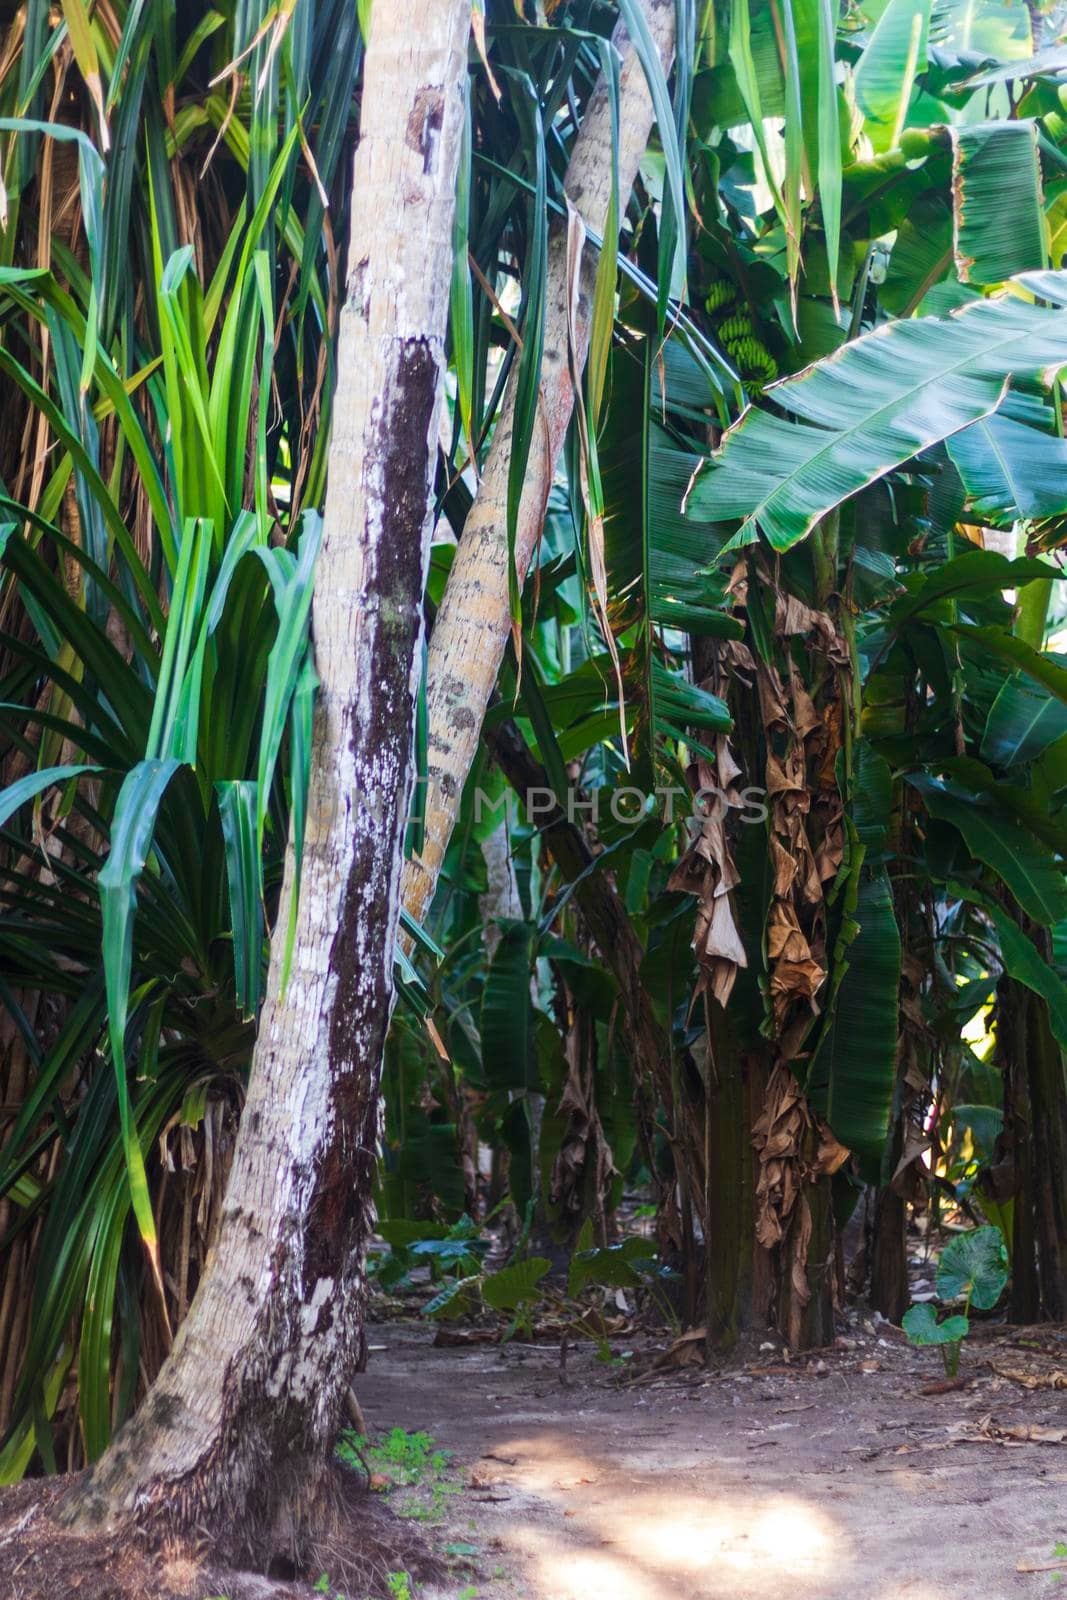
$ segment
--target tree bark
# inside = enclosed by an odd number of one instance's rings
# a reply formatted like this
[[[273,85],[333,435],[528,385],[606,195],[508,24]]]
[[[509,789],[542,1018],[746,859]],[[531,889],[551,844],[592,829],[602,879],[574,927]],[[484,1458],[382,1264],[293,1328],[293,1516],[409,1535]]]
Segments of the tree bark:
[[[910,1299],[907,1271],[906,1241],[907,1209],[905,1200],[888,1185],[877,1189],[873,1236],[870,1300],[871,1306],[894,1324],[900,1324]]]
[[[997,1062],[1003,1077],[1004,1130],[1002,1143],[998,1145],[996,1166],[1008,1169],[1008,1182],[994,1198],[1013,1198],[1009,1313],[1012,1320],[1021,1323],[1037,1322],[1040,1312],[1035,1235],[1034,1180],[1029,1091],[1028,1048],[1030,991],[1005,974],[997,985],[996,1017]]]
[[[380,1064],[393,998],[392,969],[404,827],[412,775],[412,730],[450,281],[451,236],[470,12],[469,0],[430,0],[414,25],[405,7],[375,5],[354,171],[353,235],[339,336],[338,373],[323,540],[312,616],[320,678],[295,949],[287,990],[280,992],[281,936],[277,941],[215,1258],[167,1361],[140,1410],[65,1502],[63,1518],[81,1528],[115,1528],[130,1519],[162,1528],[207,1528],[232,1559],[262,1552],[267,1537],[297,1542],[314,1514],[362,1335],[365,1239],[372,1222],[371,1187],[376,1158]],[[277,928],[287,928],[294,873],[290,848]]]
[[[1031,993],[1028,1010],[1028,1060],[1032,1137],[1033,1193],[1041,1314],[1057,1323],[1067,1318],[1067,1080],[1062,1052],[1051,1031],[1047,1000]],[[1044,957],[1049,960],[1048,937],[1043,929],[1040,934]]]
[[[424,843],[420,855],[405,865],[402,894],[405,907],[420,922],[432,898],[510,631],[508,587],[507,490],[515,406],[515,376],[506,392],[475,500],[469,513],[431,635],[427,664],[428,774]],[[573,410],[574,396],[568,354],[567,228],[556,225],[550,237],[547,270],[545,332],[539,415],[534,431],[518,519],[514,558],[520,584],[524,581],[540,537],[549,492]],[[564,189],[589,229],[602,236],[612,187],[611,112],[603,81],[590,98],[568,165]],[[620,25],[614,40],[621,54],[618,163],[621,218],[655,119],[645,77],[635,49]],[[639,0],[666,69],[674,51],[674,0]],[[587,254],[576,313],[576,366],[583,370],[589,343],[593,270]]]
[[[709,1353],[732,1350],[743,1332],[767,1325],[770,1259],[755,1238],[755,1161],[751,1128],[762,1107],[766,1069],[757,1052],[740,1050],[728,1011],[709,995],[707,1000],[708,1056],[706,1076],[707,1116],[704,1211],[705,1253],[705,1318]]]

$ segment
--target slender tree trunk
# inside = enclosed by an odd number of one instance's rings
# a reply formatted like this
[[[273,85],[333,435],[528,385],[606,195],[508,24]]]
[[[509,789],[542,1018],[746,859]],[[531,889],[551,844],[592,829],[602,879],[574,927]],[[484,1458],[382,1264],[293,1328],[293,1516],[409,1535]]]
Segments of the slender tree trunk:
[[[1047,1001],[1031,993],[1028,1011],[1028,1060],[1032,1133],[1033,1191],[1041,1315],[1055,1321],[1067,1320],[1067,1080],[1062,1052],[1051,1031]],[[1047,960],[1047,933],[1039,931]]]
[[[888,1185],[877,1189],[873,1236],[870,1300],[871,1305],[891,1322],[899,1324],[907,1308],[910,1297],[907,1273],[906,1238],[907,1208],[905,1200]]]
[[[997,1057],[1004,1081],[1004,1148],[1002,1156],[1008,1164],[1013,1208],[1011,1251],[1012,1271],[1009,1307],[1013,1322],[1035,1323],[1040,1311],[1035,1238],[1034,1181],[1027,1053],[1030,992],[1005,974],[997,986]]]
[[[412,718],[449,291],[451,235],[470,9],[469,0],[429,0],[417,18],[402,6],[376,3],[366,65],[361,134],[354,165],[353,235],[340,337],[325,527],[312,616],[321,689],[317,710],[296,945],[287,991],[280,992],[281,939],[277,940],[216,1255],[168,1360],[140,1410],[89,1475],[69,1495],[63,1515],[81,1527],[119,1527],[127,1517],[164,1527],[208,1529],[234,1558],[262,1550],[266,1538],[298,1539],[313,1517],[347,1387],[360,1347],[364,1302],[363,1244],[372,1221],[371,1184],[376,1158],[380,1062],[390,1013],[402,843],[411,777]],[[285,930],[294,882],[291,849],[277,927]]]
[[[910,1301],[907,1262],[907,1201],[888,1182],[869,1190],[873,1203],[869,1297],[871,1306],[894,1324],[900,1323]],[[908,1091],[904,1079],[906,1062],[898,1057],[892,1126],[890,1134],[890,1160],[883,1165],[883,1176],[894,1174],[904,1149],[905,1121],[903,1106]]]
[[[752,1142],[752,1126],[762,1107],[766,1076],[764,1065],[756,1052],[740,1050],[728,1010],[709,997],[707,1003],[709,1049],[705,1077],[707,1126],[704,1222],[706,1319],[709,1352],[731,1350],[743,1332],[755,1327],[767,1327],[770,1259],[757,1243],[755,1228],[755,1195],[756,1165]]]
[[[506,500],[514,418],[515,378],[507,389],[474,504],[470,510],[431,635],[427,664],[428,774],[424,844],[420,855],[405,866],[402,897],[407,910],[420,921],[432,898],[510,631]],[[556,225],[550,237],[547,271],[545,336],[540,401],[518,519],[514,561],[522,584],[541,535],[548,495],[573,410],[574,395],[568,359],[568,283],[566,227]],[[602,236],[612,187],[611,114],[606,87],[600,82],[589,101],[567,170],[564,189],[589,229]],[[614,38],[621,55],[619,168],[621,217],[654,121],[651,100],[638,56],[621,26]],[[674,0],[639,0],[666,68],[674,50]],[[589,252],[583,273],[576,320],[577,367],[583,369],[589,342],[593,272]]]

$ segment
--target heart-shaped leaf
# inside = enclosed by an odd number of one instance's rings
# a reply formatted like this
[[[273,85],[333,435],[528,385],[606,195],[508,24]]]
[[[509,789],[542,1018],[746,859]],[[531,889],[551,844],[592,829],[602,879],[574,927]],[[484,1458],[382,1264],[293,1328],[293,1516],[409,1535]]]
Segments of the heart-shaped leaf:
[[[483,1283],[482,1292],[486,1303],[498,1310],[513,1310],[523,1303],[536,1297],[539,1283],[551,1268],[551,1262],[545,1257],[531,1257],[526,1260],[514,1263],[488,1276]]]
[[[933,1304],[928,1303],[912,1304],[903,1319],[902,1326],[911,1343],[918,1346],[948,1345],[960,1342],[969,1332],[969,1321],[965,1316],[955,1315],[938,1324]]]
[[[987,1310],[995,1306],[1007,1281],[1009,1270],[1008,1257],[1002,1233],[996,1226],[983,1226],[955,1238],[942,1253],[936,1277],[936,1287],[939,1298],[946,1303],[966,1296],[976,1309]]]

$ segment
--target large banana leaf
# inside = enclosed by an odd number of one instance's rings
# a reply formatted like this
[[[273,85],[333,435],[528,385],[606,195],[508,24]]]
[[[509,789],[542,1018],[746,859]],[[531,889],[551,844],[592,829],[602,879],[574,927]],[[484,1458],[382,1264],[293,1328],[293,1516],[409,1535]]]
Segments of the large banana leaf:
[[[483,994],[480,1021],[482,1060],[486,1083],[493,1089],[522,1090],[536,1086],[534,1055],[535,1015],[531,997],[531,977],[538,930],[533,923],[511,921],[502,925],[500,941],[491,962]]]
[[[1045,433],[997,412],[948,439],[947,449],[967,492],[969,509],[976,520],[996,526],[1009,526],[1018,519],[1042,519],[1060,515],[1067,511],[1067,440]]]
[[[1024,0],[936,0],[931,20],[931,40],[942,59],[956,59],[969,66],[980,60],[1014,62],[1018,64],[1004,70],[1006,76],[1026,76],[1029,56],[1034,47],[1030,9]],[[984,73],[967,80],[966,87],[971,88],[994,80]]]
[[[1045,581],[1053,572],[1044,563],[1023,557],[1011,559],[994,550],[981,550],[968,546],[965,552],[926,572],[907,576],[905,594],[892,603],[889,613],[890,619],[897,626],[924,613],[935,615],[944,614],[946,601],[972,603],[1012,587],[1019,588],[1034,582]]]
[[[1018,636],[996,627],[981,627],[958,622],[954,627],[954,631],[977,648],[1019,669],[1059,700],[1067,704],[1067,665],[1063,665],[1063,657],[1054,652],[1039,651]]]
[[[1049,260],[1035,122],[1024,120],[964,124],[950,128],[953,150],[954,253],[959,281],[994,285],[1018,273],[1045,268]]]
[[[834,58],[837,11],[836,0],[796,0],[795,8],[805,149],[808,168],[815,177],[825,240],[829,285],[832,298],[836,304],[838,270],[841,236],[842,162],[837,89]]]
[[[638,640],[630,653],[630,669],[641,685],[635,720],[650,730],[653,737],[639,741],[644,781],[651,783],[654,738],[684,739],[686,728],[725,732],[731,722],[725,703],[692,684],[663,648],[662,629],[721,637],[739,637],[743,627],[727,608],[724,582],[713,564],[725,541],[725,530],[681,514],[686,486],[701,457],[684,443],[694,428],[705,428],[714,397],[703,374],[674,338],[657,351],[649,338],[618,346],[613,353],[611,385],[600,455],[605,505],[605,555],[612,590],[620,599],[617,626],[634,629]]]
[[[1067,1049],[1067,984],[1042,956],[1032,941],[1004,911],[992,906],[987,909],[996,929],[1001,957],[1007,974],[1047,1001],[1051,1029],[1060,1046]]]
[[[751,405],[728,433],[688,497],[689,514],[702,520],[743,518],[734,544],[752,543],[761,530],[776,549],[785,550],[807,535],[825,513],[887,472],[998,409],[1012,375],[1054,374],[1067,360],[1067,315],[1005,297],[973,302],[946,318],[920,318],[883,325],[801,372],[769,387],[766,396],[791,415],[789,420]],[[1029,274],[1017,281],[1029,286],[1040,278],[1045,298],[1067,294],[1067,273]]]
[[[605,506],[605,549],[612,590],[636,603],[652,622],[694,633],[739,637],[740,627],[726,612],[724,585],[711,566],[730,531],[706,519],[684,516],[682,506],[687,484],[701,459],[697,450],[683,445],[677,432],[669,431],[664,422],[706,426],[706,409],[715,403],[705,377],[674,338],[657,350],[649,339],[617,346],[612,356],[611,387],[600,450]]]
[[[867,120],[866,130],[876,151],[887,151],[899,144],[916,78],[926,68],[930,20],[931,0],[889,0],[877,22],[856,69],[856,99]]]

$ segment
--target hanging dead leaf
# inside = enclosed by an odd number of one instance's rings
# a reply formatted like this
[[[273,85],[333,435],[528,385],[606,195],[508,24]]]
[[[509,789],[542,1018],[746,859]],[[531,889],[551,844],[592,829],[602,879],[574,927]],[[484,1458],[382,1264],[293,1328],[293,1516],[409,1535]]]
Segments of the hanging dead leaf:
[[[914,1194],[917,1185],[921,1188],[924,1178],[924,1172],[918,1168],[921,1159],[932,1146],[932,1138],[912,1125],[906,1128],[904,1148],[891,1179],[891,1189],[906,1199]]]
[[[819,1124],[819,1142],[816,1155],[815,1172],[819,1175],[833,1176],[850,1158],[851,1151],[838,1141],[836,1137],[825,1124]]]

